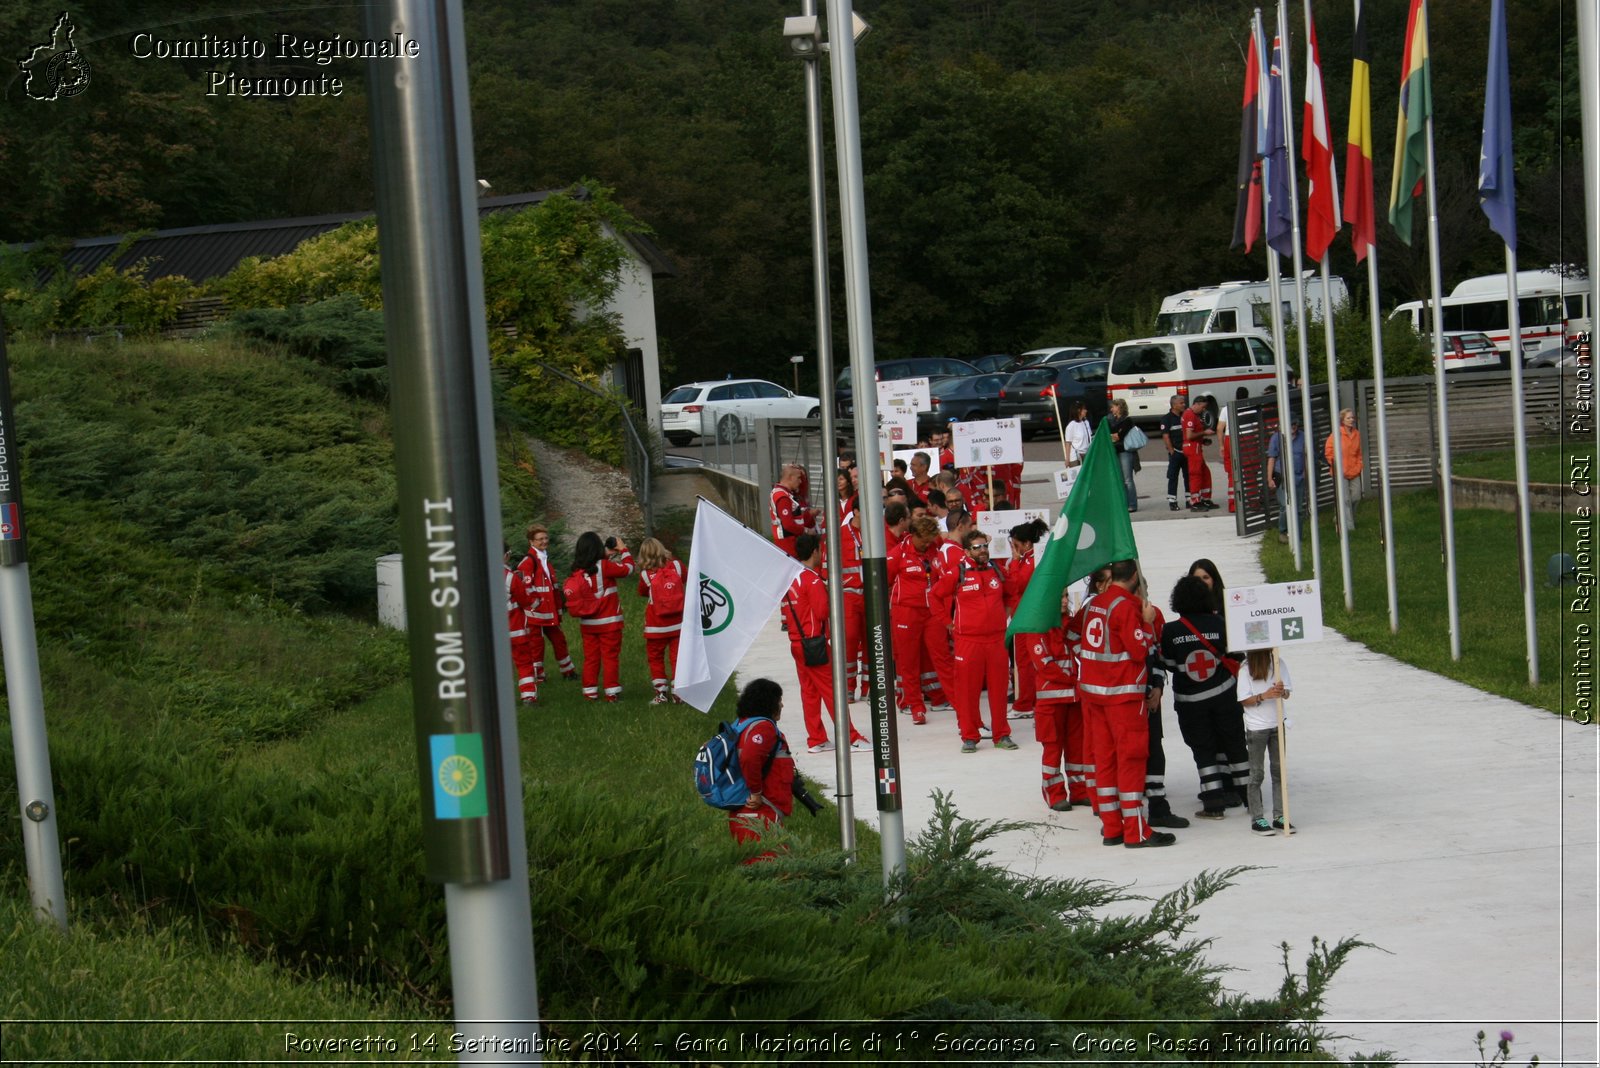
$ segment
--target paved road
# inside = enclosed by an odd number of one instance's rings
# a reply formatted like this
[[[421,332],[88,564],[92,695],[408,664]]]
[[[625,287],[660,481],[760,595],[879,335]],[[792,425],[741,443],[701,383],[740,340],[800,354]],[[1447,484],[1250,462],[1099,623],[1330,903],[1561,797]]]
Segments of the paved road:
[[[934,715],[925,727],[896,716],[907,831],[913,835],[927,824],[933,788],[949,790],[966,816],[1036,820],[1036,829],[1001,842],[995,860],[1025,873],[1107,879],[1147,896],[1168,892],[1206,869],[1253,865],[1234,887],[1201,907],[1194,935],[1212,940],[1208,957],[1230,969],[1223,983],[1233,991],[1267,994],[1283,980],[1280,943],[1288,941],[1295,970],[1302,971],[1312,938],[1359,937],[1381,948],[1356,951],[1336,978],[1327,999],[1329,1029],[1348,1036],[1344,1052],[1394,1050],[1408,1064],[1475,1063],[1474,1032],[1516,1031],[1515,1063],[1537,1052],[1545,1065],[1596,1063],[1596,731],[1413,668],[1331,633],[1321,646],[1295,654],[1290,769],[1292,837],[1256,838],[1238,814],[1183,830],[1175,848],[1138,851],[1103,848],[1090,812],[1052,813],[1040,801],[1030,725],[1020,723],[1018,752],[961,753],[952,714]],[[1168,513],[1160,486],[1161,508],[1141,507],[1134,529],[1152,589],[1166,592],[1196,556],[1211,556],[1232,586],[1263,582],[1254,539],[1237,539],[1227,514]],[[1199,784],[1194,762],[1179,738],[1169,701],[1165,712],[1168,791],[1179,814],[1190,814]],[[775,619],[750,652],[739,674],[794,684],[794,666]],[[876,823],[872,755],[851,757],[857,816]],[[835,755],[799,755],[803,774],[835,790]],[[1150,495],[1157,465],[1146,464],[1140,496]],[[871,731],[864,704],[852,707],[858,727]],[[1036,485],[1027,505],[1050,503]]]

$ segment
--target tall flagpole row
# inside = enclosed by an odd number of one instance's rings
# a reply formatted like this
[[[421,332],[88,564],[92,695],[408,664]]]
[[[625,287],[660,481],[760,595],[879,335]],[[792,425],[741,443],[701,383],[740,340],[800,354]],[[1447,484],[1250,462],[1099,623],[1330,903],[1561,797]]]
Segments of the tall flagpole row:
[[[1374,400],[1377,429],[1380,487],[1382,538],[1384,551],[1387,601],[1391,633],[1399,633],[1398,593],[1393,514],[1393,499],[1388,434],[1388,425],[1381,317],[1379,302],[1377,250],[1375,245],[1368,244],[1366,257],[1368,270],[1369,315],[1372,340],[1375,389]]]
[[[1431,113],[1424,120],[1427,162],[1426,171],[1431,296],[1432,344],[1434,354],[1440,481],[1439,487],[1443,532],[1444,559],[1451,658],[1457,661],[1461,660],[1461,645],[1451,457],[1446,378],[1442,326],[1442,272],[1439,242],[1433,117]]]
[[[1313,442],[1313,426],[1311,418],[1311,385],[1306,337],[1308,321],[1299,217],[1298,183],[1290,145],[1294,145],[1293,95],[1287,12],[1280,1],[1277,18],[1281,72],[1279,90],[1282,98],[1285,148],[1285,165],[1290,169],[1288,182],[1293,248],[1292,259],[1295,275],[1297,350],[1301,395],[1302,448],[1307,479],[1307,505],[1311,547],[1313,578],[1320,583],[1320,533],[1318,528],[1317,479]],[[1297,550],[1297,570],[1302,568]]]

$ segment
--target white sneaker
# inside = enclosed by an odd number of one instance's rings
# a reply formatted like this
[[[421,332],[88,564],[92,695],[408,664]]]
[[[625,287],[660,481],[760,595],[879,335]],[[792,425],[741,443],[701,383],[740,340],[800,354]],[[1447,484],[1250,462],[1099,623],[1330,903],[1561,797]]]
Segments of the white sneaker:
[[[814,754],[834,751],[836,745],[831,741],[827,741],[814,745],[808,746],[808,752]]]
[[[853,752],[866,752],[871,750],[871,744],[865,739],[859,739],[851,743],[850,747]]]
[[[953,710],[953,706],[947,702],[933,704],[928,706],[928,712],[948,712]]]
[[[981,724],[978,731],[980,738],[991,738],[991,729],[986,725]]]

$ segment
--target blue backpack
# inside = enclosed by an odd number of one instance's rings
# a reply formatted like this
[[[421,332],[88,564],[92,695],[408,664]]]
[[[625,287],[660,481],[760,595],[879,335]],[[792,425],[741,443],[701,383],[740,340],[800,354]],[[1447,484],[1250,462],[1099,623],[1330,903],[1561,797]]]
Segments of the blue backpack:
[[[751,717],[738,728],[723,721],[714,736],[701,746],[694,760],[695,786],[702,799],[710,806],[726,811],[734,811],[743,807],[751,794],[745,781],[738,750],[743,730],[756,723],[773,721],[766,717]],[[776,746],[766,762],[768,770],[778,751]]]

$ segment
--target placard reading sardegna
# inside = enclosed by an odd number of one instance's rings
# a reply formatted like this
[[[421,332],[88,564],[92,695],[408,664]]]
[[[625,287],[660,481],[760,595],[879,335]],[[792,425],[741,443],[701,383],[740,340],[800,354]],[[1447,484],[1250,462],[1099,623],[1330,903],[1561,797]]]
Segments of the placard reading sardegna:
[[[130,37],[130,51],[135,59],[198,60],[273,60],[298,63],[309,62],[325,68],[336,60],[415,59],[422,53],[418,41],[399,31],[383,38],[349,38],[339,34],[324,38],[306,37],[291,33],[277,33],[265,39],[245,35],[230,37],[208,34],[182,38],[166,38],[141,30]],[[344,80],[326,71],[312,76],[263,75],[246,77],[232,70],[213,69],[205,71],[206,96],[256,97],[341,96],[345,87]]]

